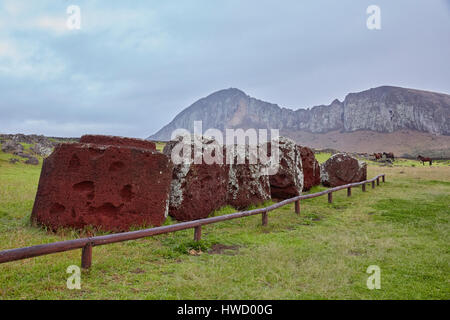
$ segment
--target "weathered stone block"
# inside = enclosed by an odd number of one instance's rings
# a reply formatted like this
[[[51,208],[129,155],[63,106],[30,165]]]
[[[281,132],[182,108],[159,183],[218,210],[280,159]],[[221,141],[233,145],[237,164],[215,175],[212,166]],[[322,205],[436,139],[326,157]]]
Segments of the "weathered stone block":
[[[288,199],[300,195],[303,190],[303,181],[304,179],[303,174],[301,154],[300,150],[292,139],[284,137],[279,137],[279,168],[277,173],[269,176],[271,189],[271,197],[277,199]],[[269,142],[268,145],[267,150],[271,150],[271,144],[274,142]]]
[[[103,145],[124,146],[130,147],[141,148],[156,151],[156,145],[154,142],[146,140],[132,138],[124,137],[111,136],[101,135],[85,135],[80,138],[80,143],[87,143]]]
[[[50,156],[44,160],[38,189],[31,218],[33,222],[45,225],[54,230],[63,227],[83,228],[89,226],[108,231],[125,231],[134,226],[142,226],[146,225],[159,226],[164,222],[168,211],[168,198],[172,172],[172,165],[166,156],[151,149],[138,148],[127,146],[128,139],[121,141],[116,138],[112,140],[92,137],[83,141],[100,142],[100,145],[79,143],[63,144],[58,145]],[[107,143],[115,143],[115,145],[103,145]]]
[[[225,165],[217,164],[208,164],[203,161],[199,164],[194,163],[194,147],[193,143],[185,142],[181,138],[167,143],[163,151],[166,156],[171,158],[174,148],[179,148],[174,151],[181,158],[185,156],[185,163],[178,164],[174,164],[170,195],[169,215],[180,221],[187,221],[200,219],[208,217],[214,210],[218,209],[226,204],[226,197],[228,178],[228,169]],[[183,145],[186,150],[191,150],[191,156],[183,154]],[[205,137],[201,141],[203,145],[209,142]]]
[[[173,177],[171,188],[169,214],[176,219],[181,221],[194,220],[208,217],[214,211],[226,205],[230,205],[238,209],[243,209],[251,205],[261,204],[270,198],[270,189],[269,178],[261,169],[261,165],[257,163],[251,165],[247,156],[243,163],[238,163],[236,159],[227,164],[226,158],[227,150],[225,146],[220,145],[215,141],[206,137],[199,138],[201,142],[201,149],[204,155],[210,154],[221,161],[214,163],[201,159],[195,163],[194,158],[194,144],[185,141],[180,138],[170,142],[164,147],[164,154],[171,158],[173,151],[180,159],[183,155],[183,147],[188,153],[190,149],[191,156],[186,158],[186,163],[174,165]]]
[[[298,146],[300,153],[302,161],[302,165],[304,180],[303,191],[309,191],[313,186],[320,185],[321,181],[320,176],[320,167],[319,163],[316,159],[314,153],[310,148],[302,146]]]
[[[238,147],[236,144],[234,147],[237,152],[232,164],[228,165],[228,177],[227,200],[227,204],[239,209],[244,209],[252,205],[260,205],[271,198],[270,184],[269,177],[264,170],[266,166],[259,161],[250,161],[251,155],[252,153],[256,160],[257,160],[254,150],[253,152],[249,151],[249,147],[246,146],[244,155],[244,149],[241,150],[243,163],[239,163],[237,154],[239,153]],[[227,151],[226,147],[224,147],[224,153],[226,158]]]
[[[333,187],[339,186],[352,183],[357,182],[363,181],[367,179],[367,164],[347,154],[343,153],[339,153],[334,155],[324,163],[321,166],[321,181],[324,186]]]

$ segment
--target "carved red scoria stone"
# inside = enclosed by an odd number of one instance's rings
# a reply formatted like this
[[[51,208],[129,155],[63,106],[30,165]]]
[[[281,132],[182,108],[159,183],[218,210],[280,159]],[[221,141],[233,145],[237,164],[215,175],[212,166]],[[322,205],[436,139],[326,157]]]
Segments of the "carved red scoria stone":
[[[49,227],[54,230],[63,227],[83,228],[89,226],[108,231],[125,231],[134,226],[160,226],[166,218],[168,207],[168,197],[172,173],[172,165],[166,156],[151,149],[138,148],[125,146],[130,140],[121,141],[117,138],[110,139],[90,137],[83,137],[84,141],[107,143],[115,143],[111,145],[75,143],[58,145],[51,156],[44,160],[38,190],[31,217],[32,221]],[[144,147],[144,143],[138,145]]]
[[[324,186],[333,187],[339,186],[351,183],[363,181],[367,179],[367,164],[361,161],[344,153],[340,153],[334,155],[324,163],[321,166],[321,181]]]
[[[125,146],[146,149],[156,151],[156,145],[154,142],[145,140],[132,138],[112,136],[100,135],[85,135],[80,138],[80,143],[87,143],[104,145]]]
[[[302,162],[299,148],[292,139],[280,136],[279,139],[279,168],[276,174],[273,174],[269,176],[272,198],[279,199],[288,199],[300,195],[303,190],[303,175]],[[267,145],[268,155],[271,155],[271,150],[273,142],[269,142]]]
[[[186,156],[186,163],[175,163],[174,165],[170,196],[169,215],[179,221],[188,221],[200,219],[208,217],[212,212],[226,205],[226,197],[228,177],[228,169],[226,165],[220,164],[208,164],[203,161],[197,164],[193,162],[194,149],[193,145],[189,141],[183,141],[181,137],[167,143],[163,151],[165,155],[171,158],[175,147],[179,146],[185,146],[186,150],[191,150],[191,157]],[[201,143],[206,144],[211,143],[210,139],[202,138]],[[180,148],[178,154],[181,158],[184,155],[181,147]]]
[[[314,152],[310,148],[302,146],[298,146],[301,155],[304,180],[303,191],[309,191],[313,186],[320,185],[321,181],[320,176],[320,166],[318,162],[315,157]]]

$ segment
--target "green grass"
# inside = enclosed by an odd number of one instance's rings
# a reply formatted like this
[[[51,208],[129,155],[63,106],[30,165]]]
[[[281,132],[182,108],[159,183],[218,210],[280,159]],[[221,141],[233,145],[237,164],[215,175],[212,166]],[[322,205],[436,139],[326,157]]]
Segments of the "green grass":
[[[0,171],[2,168],[2,166],[9,166],[6,164],[11,158],[19,159],[19,161],[14,168],[30,168],[28,169],[23,170],[28,173],[31,172],[37,172],[31,168],[35,166],[26,165],[24,164],[27,159],[11,154],[2,152],[1,149],[1,145],[3,144],[0,144]],[[42,157],[33,153],[30,152],[30,148],[33,144],[20,143],[25,147],[24,148],[25,153],[27,153],[31,154],[38,159],[40,163],[37,167],[39,172],[42,165]],[[12,173],[14,174],[17,172],[13,171]],[[28,170],[31,169],[31,171]]]
[[[347,198],[345,190],[333,194],[334,204],[328,204],[326,196],[301,202],[302,215],[296,216],[292,204],[269,214],[269,226],[261,227],[261,215],[204,226],[202,242],[193,243],[193,229],[162,236],[93,248],[93,268],[82,273],[81,290],[70,290],[66,288],[68,265],[80,265],[80,250],[39,257],[0,265],[0,299],[331,299],[450,299],[450,249],[449,213],[450,209],[450,168],[445,166],[435,167],[382,167],[369,165],[369,177],[383,172],[387,172],[387,182],[374,190],[368,187],[364,194],[359,187],[354,189],[351,197]],[[0,250],[65,240],[83,236],[79,231],[62,230],[55,234],[30,225],[29,220],[41,167],[7,163],[10,156],[0,153]],[[381,290],[368,290],[366,268],[371,265],[378,265],[381,269]],[[224,245],[231,249],[216,254],[207,253],[218,245]],[[227,207],[214,213],[218,215],[234,212],[233,208]],[[325,188],[315,187],[309,192],[317,192]],[[165,224],[177,223],[171,218]]]
[[[158,151],[162,152],[166,144],[165,142],[155,142],[157,151]]]
[[[321,152],[316,152],[315,155],[316,158],[319,163],[321,164],[328,160],[332,155],[331,153]]]
[[[413,159],[396,158],[394,162],[393,161],[392,166],[399,167],[429,167],[429,163],[425,163],[425,165],[423,165],[421,161],[414,159]],[[432,167],[449,167],[450,165],[450,160],[433,160]],[[386,165],[382,162],[378,161],[380,162],[370,160],[366,160],[362,159],[372,165],[380,166],[384,166]]]
[[[391,166],[400,167],[418,167],[429,166],[428,162],[423,165],[421,161],[414,159],[395,158]],[[321,164],[328,160],[332,155],[331,153],[323,152],[315,152],[315,156],[319,163]],[[450,160],[433,160],[432,167],[450,167]],[[361,158],[360,160],[367,162],[369,165],[378,166],[382,166],[384,167],[388,165],[383,162],[373,160],[369,160]]]

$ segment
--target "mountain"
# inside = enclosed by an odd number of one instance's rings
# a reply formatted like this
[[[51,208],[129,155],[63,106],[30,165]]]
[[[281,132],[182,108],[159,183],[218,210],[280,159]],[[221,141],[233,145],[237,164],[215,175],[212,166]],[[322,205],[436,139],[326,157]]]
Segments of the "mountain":
[[[446,94],[389,86],[383,86],[356,93],[349,93],[342,102],[336,99],[329,105],[322,105],[307,109],[293,110],[253,98],[238,89],[232,88],[219,91],[199,100],[178,114],[174,120],[147,139],[167,141],[175,129],[184,128],[192,131],[194,121],[203,120],[203,131],[212,128],[223,130],[229,128],[279,129],[281,133],[290,137],[304,144],[319,148],[334,148],[338,146],[340,151],[373,152],[372,146],[364,146],[363,140],[354,148],[341,139],[352,141],[355,145],[358,136],[366,136],[366,143],[376,136],[376,141],[383,141],[379,146],[389,150],[389,141],[395,141],[394,136],[401,135],[407,140],[412,136],[413,141],[400,141],[397,151],[406,153],[425,148],[450,150],[450,95]]]

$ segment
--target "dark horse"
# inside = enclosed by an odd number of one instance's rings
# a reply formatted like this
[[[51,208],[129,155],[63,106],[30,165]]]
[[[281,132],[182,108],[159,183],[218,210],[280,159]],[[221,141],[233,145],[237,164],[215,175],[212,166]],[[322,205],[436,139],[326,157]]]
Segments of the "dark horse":
[[[396,158],[394,158],[394,154],[391,152],[388,153],[384,152],[383,151],[383,154],[388,160],[389,158],[393,160]]]
[[[375,158],[375,160],[378,160],[382,158],[382,154],[380,153],[374,153],[373,155]]]
[[[425,162],[429,162],[430,167],[432,164],[432,159],[428,157],[423,157],[420,155],[418,155],[417,159],[421,161],[422,161],[423,165],[424,165]]]

